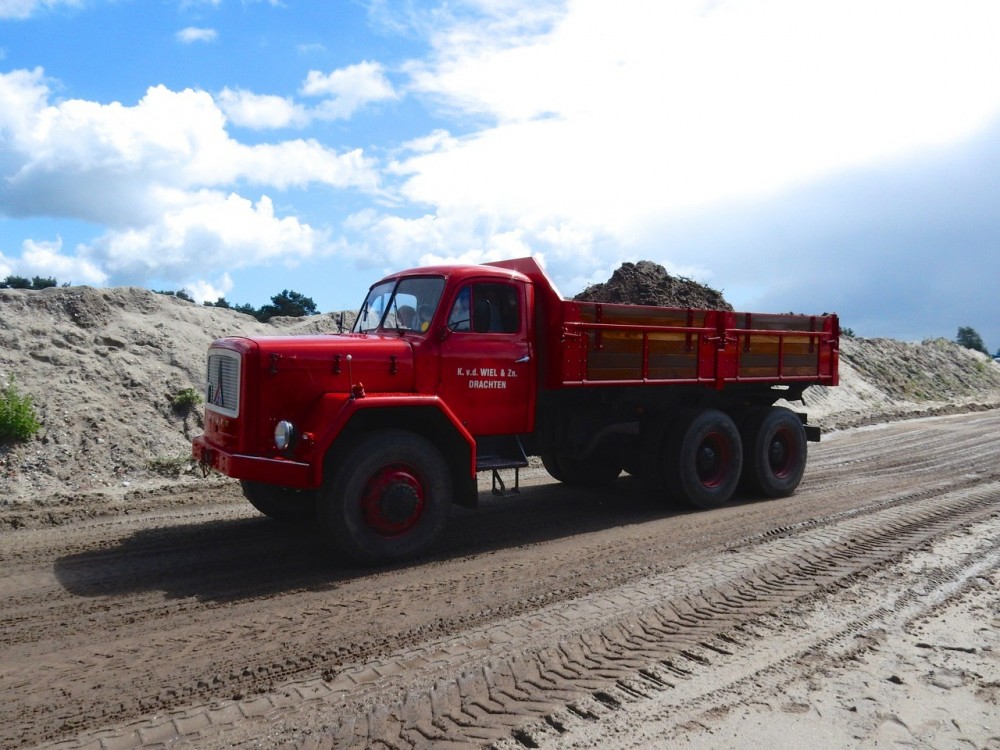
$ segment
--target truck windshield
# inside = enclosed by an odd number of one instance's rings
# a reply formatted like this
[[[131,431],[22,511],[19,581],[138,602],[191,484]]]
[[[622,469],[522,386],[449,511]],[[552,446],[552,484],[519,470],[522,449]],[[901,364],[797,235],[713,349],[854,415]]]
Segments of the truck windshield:
[[[387,281],[372,287],[362,306],[352,332],[366,333],[380,329],[394,331],[427,332],[437,307],[446,281],[441,277],[408,277],[397,281]]]

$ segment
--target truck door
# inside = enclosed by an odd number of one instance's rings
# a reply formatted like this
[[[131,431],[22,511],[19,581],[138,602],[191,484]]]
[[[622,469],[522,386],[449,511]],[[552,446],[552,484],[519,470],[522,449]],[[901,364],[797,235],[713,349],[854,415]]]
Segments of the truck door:
[[[534,385],[536,364],[530,341],[527,290],[522,282],[469,282],[457,290],[448,303],[447,329],[441,344],[441,396],[473,435],[513,434],[530,432],[534,425]]]

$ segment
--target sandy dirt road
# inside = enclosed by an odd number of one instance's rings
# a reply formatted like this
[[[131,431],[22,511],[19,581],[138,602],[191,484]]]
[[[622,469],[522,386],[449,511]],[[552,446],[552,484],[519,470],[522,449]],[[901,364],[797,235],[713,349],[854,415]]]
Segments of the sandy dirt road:
[[[815,747],[880,747],[897,741],[919,747],[1000,747],[1000,411],[842,431],[811,447],[806,477],[796,496],[766,503],[742,499],[720,510],[693,513],[663,508],[645,485],[625,476],[609,490],[571,491],[536,473],[523,478],[521,495],[502,499],[484,494],[480,511],[456,510],[435,553],[415,565],[385,570],[347,570],[330,561],[313,528],[280,525],[255,515],[232,488],[160,498],[138,512],[0,532],[0,747],[498,747],[798,747],[803,732]]]

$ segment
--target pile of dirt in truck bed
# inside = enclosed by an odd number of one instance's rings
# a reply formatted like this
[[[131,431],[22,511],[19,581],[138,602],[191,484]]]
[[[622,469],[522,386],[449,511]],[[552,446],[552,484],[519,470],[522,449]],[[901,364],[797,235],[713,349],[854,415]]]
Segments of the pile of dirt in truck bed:
[[[138,288],[65,287],[42,290],[0,290],[0,384],[13,375],[19,392],[32,396],[42,427],[38,435],[25,444],[0,447],[0,504],[65,505],[128,509],[162,489],[190,485],[193,491],[224,480],[218,477],[202,478],[190,461],[190,438],[201,431],[201,407],[188,411],[172,404],[185,389],[203,390],[205,351],[212,340],[223,335],[337,332],[337,315],[324,315],[262,323],[234,311],[198,305]],[[811,421],[827,429],[871,423],[904,416],[991,407],[1000,403],[1000,366],[988,358],[941,339],[922,343],[844,338],[842,345],[842,387],[809,389],[804,397]],[[629,291],[630,301],[725,305],[720,296],[665,298],[655,264],[641,262],[619,270],[607,286]],[[649,280],[658,291],[642,292],[642,279]]]
[[[733,310],[732,306],[725,300],[721,292],[689,279],[671,276],[662,266],[650,261],[640,261],[636,263],[625,262],[614,272],[608,281],[592,285],[576,296],[573,300],[606,303],[621,303],[673,307],[683,307]]]

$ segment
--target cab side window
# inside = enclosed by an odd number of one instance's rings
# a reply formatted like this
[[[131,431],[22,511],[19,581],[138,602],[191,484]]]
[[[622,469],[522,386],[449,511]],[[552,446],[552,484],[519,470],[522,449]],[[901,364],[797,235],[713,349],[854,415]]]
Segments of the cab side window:
[[[519,291],[517,287],[509,284],[490,282],[469,284],[460,290],[454,302],[448,318],[448,326],[455,331],[473,331],[479,333],[517,333],[520,329],[521,320]]]

